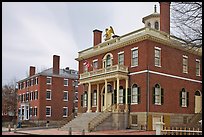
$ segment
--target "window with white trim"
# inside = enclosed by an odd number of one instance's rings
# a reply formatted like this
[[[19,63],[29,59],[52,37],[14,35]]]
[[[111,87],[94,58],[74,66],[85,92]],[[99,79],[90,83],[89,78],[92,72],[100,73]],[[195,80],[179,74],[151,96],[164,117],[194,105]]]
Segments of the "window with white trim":
[[[68,86],[68,79],[64,79],[64,86]]]
[[[163,97],[164,92],[162,87],[161,89],[161,86],[158,84],[156,84],[154,88],[153,86],[153,104],[158,105],[162,105],[164,100],[164,95]]]
[[[87,107],[87,93],[85,91],[83,100],[84,102],[83,103],[83,107]]]
[[[123,93],[123,89],[122,85],[119,89],[119,104],[123,104],[123,100],[124,98]]]
[[[67,117],[68,115],[68,107],[63,107],[63,117]]]
[[[189,93],[187,92],[186,91],[183,87],[180,93],[180,106],[183,107],[188,107]]]
[[[46,117],[51,117],[51,106],[46,106]]]
[[[111,56],[109,55],[107,55],[106,60],[106,67],[110,67],[111,65]]]
[[[35,106],[34,109],[34,116],[37,116],[37,106]]]
[[[188,57],[187,56],[183,56],[183,73],[188,73]]]
[[[134,104],[138,104],[140,101],[140,93],[139,88],[135,83],[132,87],[132,91],[131,96],[132,94],[131,99],[131,103]]]
[[[97,102],[97,92],[95,90],[93,93],[93,106],[96,106]]]
[[[46,79],[46,83],[47,85],[51,85],[52,79],[52,77],[47,77]]]
[[[155,47],[155,66],[160,67],[161,67],[161,48]]]
[[[131,56],[132,55],[131,61],[131,65],[132,67],[137,66],[138,66],[138,47],[131,49],[131,54],[132,52]]]
[[[46,93],[46,100],[51,100],[51,90],[47,90]]]
[[[68,101],[68,91],[64,91],[63,101]]]
[[[99,69],[98,68],[98,60],[93,60],[93,70]]]
[[[200,76],[200,60],[196,59],[196,76]]]
[[[124,52],[120,52],[119,54],[118,52],[118,64],[120,65],[124,65]]]

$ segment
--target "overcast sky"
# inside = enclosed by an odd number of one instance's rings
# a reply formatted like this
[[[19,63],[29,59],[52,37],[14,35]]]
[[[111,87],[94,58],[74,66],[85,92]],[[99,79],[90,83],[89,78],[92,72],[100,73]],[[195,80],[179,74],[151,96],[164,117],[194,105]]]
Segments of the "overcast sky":
[[[71,67],[69,68],[78,70],[78,62],[74,59],[78,56],[78,52],[85,49],[93,46],[93,30],[98,29],[102,31],[104,36],[105,28],[111,26],[114,28],[115,34],[120,36],[144,27],[142,22],[142,18],[154,12],[154,5],[157,5],[157,11],[159,12],[159,2],[79,2],[8,2],[3,2],[2,5],[2,85],[6,84],[15,79],[20,80],[26,78],[29,73],[29,66],[36,66],[36,73],[41,71],[47,68],[51,68],[53,64],[53,55],[60,55],[60,68]]]

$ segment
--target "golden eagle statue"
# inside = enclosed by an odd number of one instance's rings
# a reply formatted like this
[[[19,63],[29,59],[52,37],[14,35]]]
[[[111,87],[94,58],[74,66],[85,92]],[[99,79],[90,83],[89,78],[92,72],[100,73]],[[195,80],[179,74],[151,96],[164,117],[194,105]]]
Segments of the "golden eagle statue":
[[[107,27],[105,31],[106,31],[106,32],[105,36],[104,34],[105,38],[104,40],[106,41],[110,39],[113,33],[114,34],[115,34],[113,29],[111,25],[109,29]]]

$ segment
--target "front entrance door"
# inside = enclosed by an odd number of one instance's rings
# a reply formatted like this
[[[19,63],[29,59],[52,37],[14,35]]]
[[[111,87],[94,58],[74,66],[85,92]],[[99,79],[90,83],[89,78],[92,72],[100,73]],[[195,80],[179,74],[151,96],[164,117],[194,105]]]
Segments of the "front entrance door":
[[[103,112],[106,108],[107,108],[111,106],[113,101],[111,100],[113,99],[112,88],[110,86],[112,85],[108,85],[108,90],[106,99],[107,103],[107,105],[105,108],[105,89],[103,86],[102,91],[103,91],[101,95],[101,103],[102,101],[101,106]]]
[[[162,122],[162,116],[154,116],[153,119],[153,124],[152,122],[153,126],[153,130],[156,130],[156,122]]]

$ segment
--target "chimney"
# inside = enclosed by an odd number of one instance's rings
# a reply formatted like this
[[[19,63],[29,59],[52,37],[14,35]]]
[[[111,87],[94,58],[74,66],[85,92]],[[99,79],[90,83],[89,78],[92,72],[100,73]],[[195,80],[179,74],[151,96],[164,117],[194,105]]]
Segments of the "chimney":
[[[170,34],[170,2],[160,2],[160,31],[163,31],[169,34]]]
[[[60,56],[54,55],[53,56],[53,74],[59,74],[59,71],[60,67],[59,69],[60,60]]]
[[[30,66],[30,76],[29,74],[30,77],[34,75],[35,75],[35,67],[34,66]]]
[[[94,46],[99,45],[97,44],[101,43],[102,35],[102,31],[95,29],[94,31],[93,29],[94,37]]]

